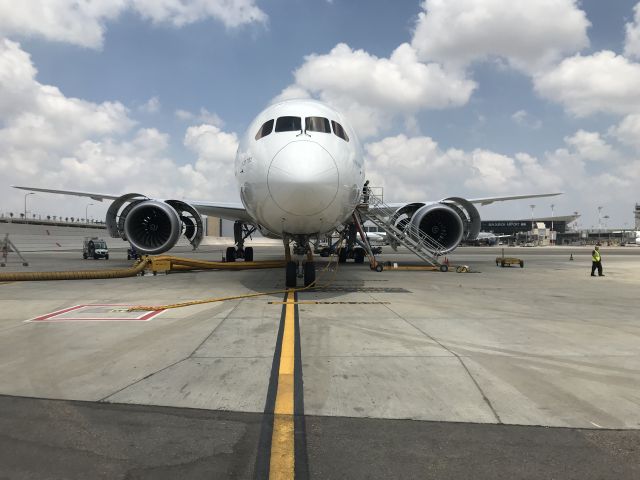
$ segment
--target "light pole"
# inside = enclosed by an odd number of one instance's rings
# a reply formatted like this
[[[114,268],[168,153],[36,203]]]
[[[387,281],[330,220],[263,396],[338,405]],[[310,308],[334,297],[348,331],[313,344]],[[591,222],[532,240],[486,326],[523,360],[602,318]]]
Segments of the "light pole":
[[[553,204],[550,205],[552,214],[551,219],[552,217],[551,224],[551,243],[553,246],[555,238],[553,238],[554,226],[554,209],[555,205]]]
[[[26,193],[24,196],[24,212],[25,224],[27,221],[27,197],[30,195],[35,195],[35,192],[29,192],[31,193]]]
[[[597,207],[598,211],[598,228],[601,229],[602,229],[602,223],[601,212],[603,208],[602,206],[599,206]]]
[[[94,204],[89,203],[91,204],[87,204],[85,210],[85,223],[88,223],[88,216],[87,218],[88,212],[88,207],[94,205]]]
[[[535,204],[531,204],[530,206],[531,210],[531,235],[533,241],[534,227],[534,209],[536,205]]]

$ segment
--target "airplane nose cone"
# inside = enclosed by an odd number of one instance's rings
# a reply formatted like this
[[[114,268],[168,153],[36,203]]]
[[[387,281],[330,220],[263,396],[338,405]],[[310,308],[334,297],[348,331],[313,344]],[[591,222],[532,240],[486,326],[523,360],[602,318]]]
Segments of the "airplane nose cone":
[[[338,170],[334,160],[327,150],[317,143],[310,141],[301,140],[289,143],[274,156],[269,169],[268,178],[268,186],[271,196],[276,204],[284,211],[295,215],[308,216],[320,213],[332,203],[338,193],[339,179]]]

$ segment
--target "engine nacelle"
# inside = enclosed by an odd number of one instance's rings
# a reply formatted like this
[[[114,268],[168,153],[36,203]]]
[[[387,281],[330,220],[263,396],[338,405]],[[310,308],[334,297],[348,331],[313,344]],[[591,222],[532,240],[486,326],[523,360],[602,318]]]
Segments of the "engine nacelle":
[[[152,254],[162,253],[170,249],[178,242],[182,229],[182,225],[179,215],[173,207],[164,202],[153,200],[149,200],[136,203],[127,214],[124,221],[124,232],[128,241],[141,253]]]
[[[429,203],[418,202],[406,204],[397,210],[391,218],[391,223],[403,230],[409,224],[430,237],[443,247],[437,250],[441,254],[449,253],[455,249],[463,239],[476,239],[480,229],[481,222],[479,212],[472,203],[460,197],[449,197],[439,202]]]
[[[448,253],[456,248],[463,238],[464,228],[462,220],[459,214],[452,208],[448,205],[441,203],[435,203],[422,206],[411,217],[410,222],[422,232],[429,236],[443,247],[442,253]]]
[[[149,199],[137,194],[127,194],[115,200],[108,210],[106,221],[107,227],[111,236],[128,241],[135,249],[144,254],[159,254],[169,250],[177,243],[181,235],[185,235],[195,250],[203,238],[204,230],[202,220],[195,208],[185,202],[177,200],[170,200],[162,201]]]

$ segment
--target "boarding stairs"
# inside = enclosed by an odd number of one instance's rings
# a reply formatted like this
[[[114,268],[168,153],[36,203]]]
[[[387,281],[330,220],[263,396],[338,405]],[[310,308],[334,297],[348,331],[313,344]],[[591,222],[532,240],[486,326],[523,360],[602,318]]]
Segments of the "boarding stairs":
[[[384,202],[381,188],[369,187],[369,192],[362,195],[362,201],[358,208],[358,212],[364,219],[369,220],[386,232],[390,239],[390,243],[394,242],[405,247],[425,262],[435,267],[442,267],[438,259],[446,250],[444,246],[408,221],[396,223],[395,215],[397,208],[389,206]]]

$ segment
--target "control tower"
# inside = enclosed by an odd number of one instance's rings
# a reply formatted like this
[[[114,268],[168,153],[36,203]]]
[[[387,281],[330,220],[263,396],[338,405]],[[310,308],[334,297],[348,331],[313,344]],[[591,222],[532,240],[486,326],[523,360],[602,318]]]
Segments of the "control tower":
[[[635,227],[636,231],[639,231],[640,229],[640,204],[636,203],[635,208]]]

